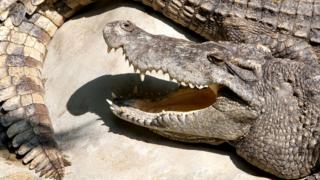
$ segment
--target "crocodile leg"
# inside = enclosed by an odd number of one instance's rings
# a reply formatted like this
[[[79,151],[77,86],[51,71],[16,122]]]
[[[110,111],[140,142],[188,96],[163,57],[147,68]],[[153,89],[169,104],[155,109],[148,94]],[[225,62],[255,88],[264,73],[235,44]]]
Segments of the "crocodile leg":
[[[55,140],[54,132],[49,115],[49,113],[44,101],[44,84],[42,80],[42,68],[47,51],[47,46],[55,32],[63,23],[65,18],[69,17],[78,9],[87,3],[93,2],[92,1],[68,1],[68,5],[62,1],[58,1],[53,4],[43,4],[36,8],[29,17],[25,17],[23,13],[21,18],[20,13],[24,10],[13,11],[18,15],[6,19],[0,26],[0,99],[1,105],[0,128],[2,139],[5,138],[9,141],[9,145],[16,150],[16,154],[22,157],[23,163],[28,164],[30,169],[35,169],[36,172],[40,172],[40,176],[43,176],[56,179],[61,179],[64,175],[64,167],[70,164],[63,156]],[[18,6],[24,8],[21,2]]]
[[[217,0],[135,0],[143,3],[162,13],[167,17],[201,35],[209,40],[219,40],[249,43],[259,43],[270,48],[275,57],[288,58],[295,60],[302,59],[310,62],[317,61],[320,57],[314,52],[313,47],[320,47],[320,35],[318,19],[320,15],[312,14],[313,8],[316,13],[318,7],[317,2],[310,1],[297,4],[299,1],[284,0],[280,1],[268,0],[259,0],[255,1],[241,0],[238,1],[232,0],[225,1]],[[308,42],[313,42],[312,47]]]

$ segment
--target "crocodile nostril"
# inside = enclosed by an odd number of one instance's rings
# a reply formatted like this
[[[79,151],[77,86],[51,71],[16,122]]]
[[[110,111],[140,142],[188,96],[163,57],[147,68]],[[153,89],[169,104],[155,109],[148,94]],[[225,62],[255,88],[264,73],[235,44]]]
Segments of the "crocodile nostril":
[[[128,28],[130,26],[129,23],[124,23],[124,27]]]
[[[129,32],[132,32],[134,27],[133,28],[133,24],[129,21],[125,21],[127,22],[123,22],[121,25],[121,28]]]

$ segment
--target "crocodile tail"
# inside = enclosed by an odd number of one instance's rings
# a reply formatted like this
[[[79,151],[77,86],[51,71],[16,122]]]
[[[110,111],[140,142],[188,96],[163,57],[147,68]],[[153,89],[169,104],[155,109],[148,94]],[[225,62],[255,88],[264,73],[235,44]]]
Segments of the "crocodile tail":
[[[45,2],[45,0],[1,0],[0,5],[0,21],[4,21],[9,17],[10,17],[13,24],[17,26],[22,23],[23,19],[24,19],[26,14],[31,15],[37,10],[38,6]]]
[[[47,45],[56,31],[63,23],[65,18],[68,18],[84,6],[96,0],[70,0],[66,1],[62,0],[0,0],[0,138],[8,140],[10,146],[16,150],[16,154],[22,157],[23,163],[28,164],[30,169],[35,169],[36,172],[40,172],[40,176],[44,176],[48,178],[62,179],[64,175],[64,167],[71,164],[63,156],[59,149],[54,137],[54,133],[50,118],[49,113],[44,101],[44,85],[42,77],[42,67],[47,51]]]
[[[57,179],[61,179],[64,175],[64,167],[69,164],[60,151],[54,137],[54,133],[50,118],[49,113],[44,101],[44,86],[42,78],[42,68],[47,49],[47,45],[55,32],[63,22],[63,17],[57,13],[44,6],[32,14],[29,18],[21,17],[18,11],[28,11],[22,9],[21,3],[17,3],[21,5],[13,5],[21,10],[10,11],[8,17],[13,16],[10,18],[6,18],[0,25],[0,96],[1,112],[0,123],[4,132],[1,136],[5,135],[9,142],[9,146],[15,150],[17,155],[22,157],[23,163],[28,164],[30,169],[35,169],[36,172],[40,172],[41,176]],[[36,2],[40,3],[41,1],[32,0],[32,2]]]

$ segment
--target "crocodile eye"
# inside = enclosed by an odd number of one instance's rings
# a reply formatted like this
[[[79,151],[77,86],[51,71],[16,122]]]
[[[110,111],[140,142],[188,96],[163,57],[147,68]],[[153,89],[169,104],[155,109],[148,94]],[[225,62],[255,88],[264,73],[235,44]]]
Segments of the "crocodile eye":
[[[218,56],[217,56],[214,54],[209,54],[208,56],[207,54],[207,59],[212,63],[217,65],[221,65],[224,64],[224,61],[222,57]]]
[[[134,28],[133,24],[129,21],[125,21],[127,22],[123,22],[121,25],[121,28],[126,31],[131,32],[132,32]]]

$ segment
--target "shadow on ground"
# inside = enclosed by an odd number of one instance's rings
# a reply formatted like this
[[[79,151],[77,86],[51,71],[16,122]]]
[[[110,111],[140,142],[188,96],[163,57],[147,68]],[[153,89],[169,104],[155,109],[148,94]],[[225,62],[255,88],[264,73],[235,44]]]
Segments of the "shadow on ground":
[[[176,88],[176,84],[166,81],[157,79],[150,76],[146,76],[145,80],[142,84],[137,74],[122,74],[120,75],[108,75],[102,76],[91,81],[79,88],[70,98],[67,104],[67,109],[72,115],[79,116],[88,112],[95,113],[104,121],[105,125],[109,127],[110,132],[127,136],[132,139],[171,147],[205,151],[229,156],[230,158],[237,167],[247,173],[257,176],[262,176],[272,178],[271,176],[251,165],[237,155],[236,154],[234,148],[227,144],[224,144],[219,146],[215,146],[200,144],[190,144],[171,141],[161,137],[145,129],[126,122],[116,117],[112,114],[106,101],[106,99],[112,99],[112,92],[119,96],[131,94],[135,91],[135,96],[152,96],[151,92],[163,94],[171,90]]]

